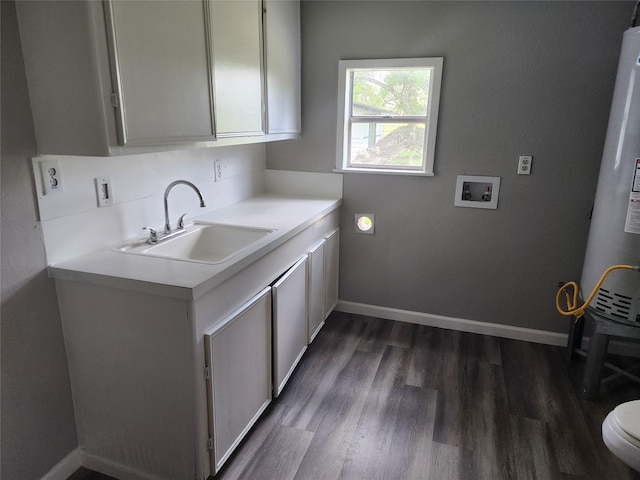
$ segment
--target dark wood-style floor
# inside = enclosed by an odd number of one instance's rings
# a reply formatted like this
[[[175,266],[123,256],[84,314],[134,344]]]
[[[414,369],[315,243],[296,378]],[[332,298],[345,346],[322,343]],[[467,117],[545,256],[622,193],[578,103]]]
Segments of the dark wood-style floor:
[[[582,362],[566,363],[560,348],[334,312],[307,352],[282,395],[269,408],[216,479],[321,480],[479,479],[640,480],[640,476],[615,458],[602,443],[600,429],[603,418],[617,404],[640,397],[640,385],[622,382],[595,401],[586,402],[576,394],[581,375]],[[68,480],[108,480],[105,476],[82,469]]]

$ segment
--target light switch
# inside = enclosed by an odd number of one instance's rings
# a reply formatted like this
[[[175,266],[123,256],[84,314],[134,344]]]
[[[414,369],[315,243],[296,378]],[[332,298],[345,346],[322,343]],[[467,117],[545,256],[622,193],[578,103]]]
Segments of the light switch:
[[[96,190],[98,207],[101,207],[113,205],[113,194],[111,188],[110,177],[104,176],[105,177],[94,178]]]

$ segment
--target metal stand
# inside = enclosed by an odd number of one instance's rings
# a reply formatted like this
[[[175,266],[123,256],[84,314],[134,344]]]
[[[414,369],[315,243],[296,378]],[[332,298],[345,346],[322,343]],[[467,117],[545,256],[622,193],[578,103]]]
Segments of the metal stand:
[[[592,399],[597,396],[600,385],[622,376],[640,383],[640,378],[631,372],[640,368],[640,364],[626,370],[620,368],[605,361],[609,343],[610,337],[621,337],[629,339],[640,339],[640,326],[629,325],[609,320],[589,308],[583,317],[571,322],[567,348],[567,359],[571,360],[578,355],[586,355],[586,362],[581,391],[584,398]],[[586,353],[580,349],[584,328],[585,317],[595,326],[591,335],[589,349]],[[602,380],[603,368],[613,370],[614,374]]]

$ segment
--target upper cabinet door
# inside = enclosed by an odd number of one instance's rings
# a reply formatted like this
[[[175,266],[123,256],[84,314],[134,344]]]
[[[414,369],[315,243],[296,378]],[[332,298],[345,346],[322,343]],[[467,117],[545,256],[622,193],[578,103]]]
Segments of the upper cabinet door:
[[[115,98],[120,140],[123,145],[132,146],[203,141],[215,139],[212,98],[212,81],[208,47],[208,37],[204,3],[195,1],[165,1],[159,2],[137,1],[106,1],[105,7]]]
[[[264,135],[263,107],[262,38],[262,9],[260,0],[209,0],[213,49],[214,69],[216,125],[218,137]]]
[[[301,70],[300,5],[299,0],[264,0],[264,20],[265,56],[267,83],[267,133],[271,134],[292,133],[300,133],[301,129],[300,110],[301,98]]]

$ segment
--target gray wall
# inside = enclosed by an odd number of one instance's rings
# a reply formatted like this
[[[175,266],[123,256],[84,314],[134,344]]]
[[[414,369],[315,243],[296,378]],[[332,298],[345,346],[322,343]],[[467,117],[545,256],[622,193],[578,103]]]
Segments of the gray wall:
[[[267,168],[330,172],[335,165],[337,71],[338,59],[432,56],[444,56],[444,69],[435,163],[435,178],[345,174],[342,222],[340,296],[342,300],[428,313],[554,331],[566,331],[568,323],[555,313],[554,298],[558,281],[579,279],[621,42],[633,9],[634,2],[540,2],[302,1],[303,62],[303,139],[268,145]],[[453,207],[455,182],[458,174],[501,176],[502,180],[498,211]],[[356,235],[353,226],[353,213],[376,214],[376,235]],[[532,176],[516,176],[518,154],[534,155]]]
[[[77,446],[70,386],[58,307],[53,281],[47,277],[44,249],[37,217],[29,158],[35,155],[36,148],[19,38],[13,1],[0,3],[2,22],[1,89],[1,258],[1,476],[3,480],[38,480]]]

